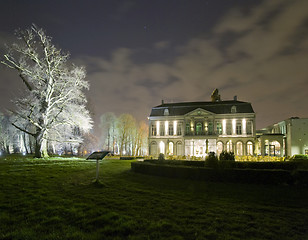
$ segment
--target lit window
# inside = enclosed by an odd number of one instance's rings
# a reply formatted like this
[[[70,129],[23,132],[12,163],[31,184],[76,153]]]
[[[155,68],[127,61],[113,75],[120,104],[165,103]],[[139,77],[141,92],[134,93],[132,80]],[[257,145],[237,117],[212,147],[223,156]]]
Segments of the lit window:
[[[217,132],[217,134],[221,135],[222,133],[222,123],[221,122],[217,122],[216,126]]]
[[[241,135],[242,133],[242,127],[241,122],[238,121],[236,124],[236,133],[237,135]]]
[[[201,135],[202,133],[202,123],[198,122],[196,125],[196,133],[197,135]]]
[[[247,141],[247,155],[253,155],[253,143],[249,141],[248,143]]]
[[[236,152],[237,154],[235,155],[242,156],[243,154],[243,146],[242,142],[237,142],[236,147]]]
[[[171,124],[169,126],[169,134],[171,137],[174,133],[174,126],[175,125]]]
[[[157,134],[157,132],[156,125],[152,125],[152,127],[151,132],[152,136],[156,136]]]
[[[177,135],[180,135],[178,136],[182,135],[182,125],[180,122],[177,127]]]

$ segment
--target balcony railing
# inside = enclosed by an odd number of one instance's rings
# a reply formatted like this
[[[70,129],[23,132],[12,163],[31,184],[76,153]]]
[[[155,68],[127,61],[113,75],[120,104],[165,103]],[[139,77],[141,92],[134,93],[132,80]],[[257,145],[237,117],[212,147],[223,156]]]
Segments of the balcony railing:
[[[186,131],[185,136],[206,136],[217,135],[217,133],[215,132],[201,131],[197,132],[193,132],[189,131],[191,132],[187,132]]]

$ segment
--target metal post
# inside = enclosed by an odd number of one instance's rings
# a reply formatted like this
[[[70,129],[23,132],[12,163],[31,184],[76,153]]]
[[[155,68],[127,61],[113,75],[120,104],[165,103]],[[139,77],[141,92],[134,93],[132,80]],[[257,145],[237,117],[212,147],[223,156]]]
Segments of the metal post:
[[[96,181],[98,181],[99,173],[99,159],[96,159]]]

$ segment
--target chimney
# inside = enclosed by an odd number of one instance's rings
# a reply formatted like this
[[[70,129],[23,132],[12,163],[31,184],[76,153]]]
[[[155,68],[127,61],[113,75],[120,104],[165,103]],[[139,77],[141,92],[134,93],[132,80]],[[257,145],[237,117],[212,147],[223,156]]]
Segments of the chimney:
[[[237,101],[237,95],[234,96],[234,101]]]
[[[162,106],[164,104],[164,100],[162,98]]]

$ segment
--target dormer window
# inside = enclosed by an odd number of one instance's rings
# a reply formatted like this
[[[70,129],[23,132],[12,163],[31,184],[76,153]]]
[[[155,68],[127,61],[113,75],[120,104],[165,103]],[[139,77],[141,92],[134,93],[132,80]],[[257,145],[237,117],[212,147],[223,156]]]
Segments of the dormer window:
[[[237,110],[236,106],[232,106],[231,109],[231,113],[236,113],[237,111]]]
[[[169,116],[169,110],[168,109],[164,109],[164,116]]]

